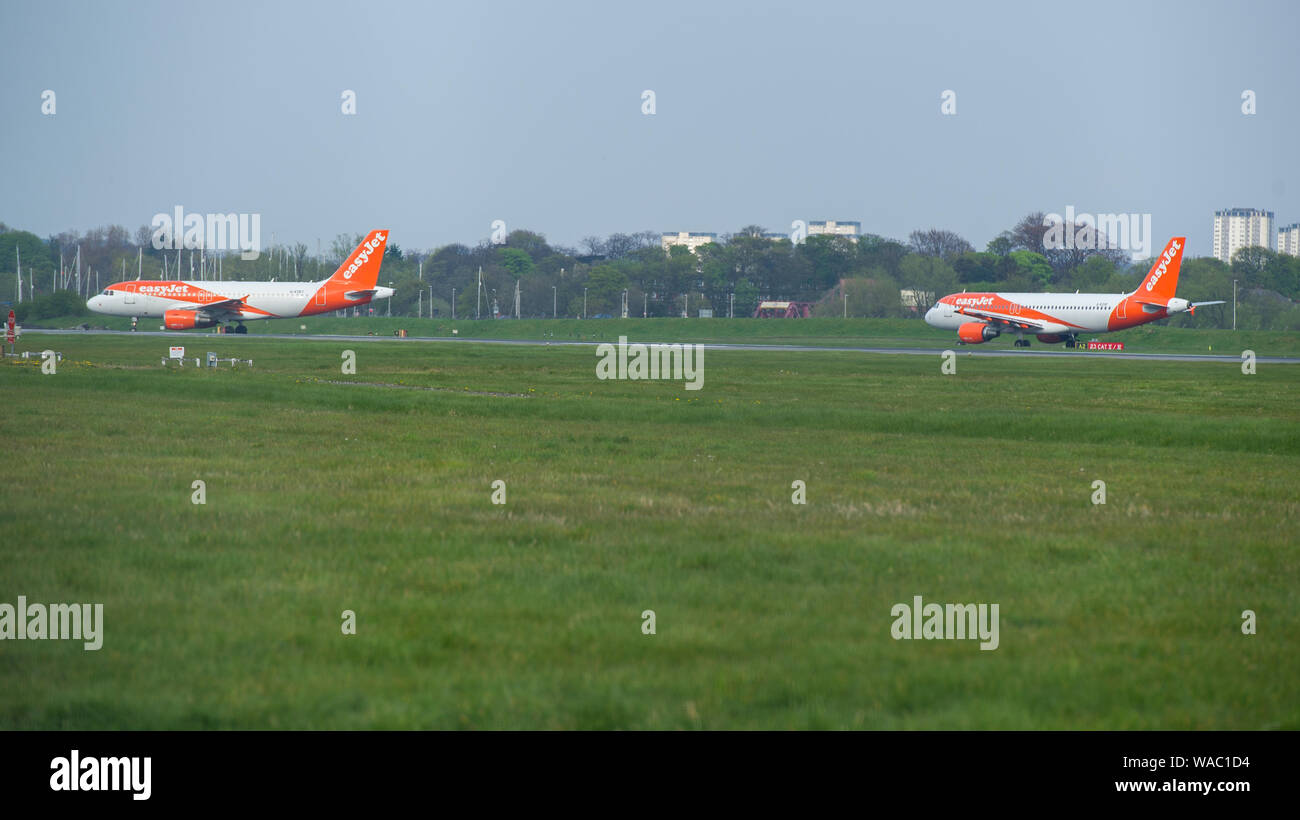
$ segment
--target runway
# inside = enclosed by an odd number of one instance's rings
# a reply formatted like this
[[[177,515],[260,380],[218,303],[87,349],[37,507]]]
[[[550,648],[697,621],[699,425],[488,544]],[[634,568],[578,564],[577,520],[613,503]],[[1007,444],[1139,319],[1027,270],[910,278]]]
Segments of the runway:
[[[182,331],[135,331],[36,329],[23,329],[23,334],[87,336],[96,335],[218,341],[263,339],[360,343],[364,342],[482,344],[524,346],[594,346],[608,342],[560,340],[528,340],[472,338],[399,338],[391,336],[306,335],[282,334],[197,335]],[[978,349],[954,344],[951,349],[963,356],[992,357],[1081,358],[1232,363],[1241,364],[1241,355],[1177,354],[1084,351],[1019,349],[1015,350]],[[936,356],[943,352],[942,348],[866,347],[725,343],[710,342],[701,344],[707,350],[864,353],[870,354]],[[1279,364],[1300,364],[1300,357],[1257,356],[1256,363]],[[636,340],[637,344],[681,344],[685,342],[660,342]]]

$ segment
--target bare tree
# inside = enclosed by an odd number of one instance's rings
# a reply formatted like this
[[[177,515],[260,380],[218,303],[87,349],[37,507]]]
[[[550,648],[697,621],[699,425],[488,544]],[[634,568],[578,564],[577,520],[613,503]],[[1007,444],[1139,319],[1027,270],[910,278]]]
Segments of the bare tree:
[[[909,243],[913,251],[921,255],[939,257],[949,261],[965,253],[971,252],[975,249],[969,242],[954,232],[935,228],[924,231],[913,231],[909,237]]]
[[[1127,253],[1123,250],[1109,247],[1109,239],[1096,226],[1077,221],[1068,225],[1049,220],[1042,211],[1028,214],[1006,234],[1013,250],[1029,250],[1043,255],[1057,275],[1076,269],[1092,256],[1100,255],[1117,265],[1125,264],[1129,261]],[[1068,232],[1070,241],[1062,240]]]
[[[605,242],[598,236],[590,235],[582,238],[580,244],[587,256],[600,256],[605,254]]]

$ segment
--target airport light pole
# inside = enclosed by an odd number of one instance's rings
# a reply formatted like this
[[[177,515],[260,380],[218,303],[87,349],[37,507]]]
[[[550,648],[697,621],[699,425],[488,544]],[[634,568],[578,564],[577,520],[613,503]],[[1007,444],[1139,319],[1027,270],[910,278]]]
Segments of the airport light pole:
[[[452,300],[451,305],[452,315],[453,321],[455,318],[455,289],[453,286],[452,291]]]
[[[584,287],[584,297],[583,318],[586,319],[587,317],[587,287]]]
[[[1237,327],[1237,284],[1238,280],[1234,278],[1233,309],[1233,330],[1236,331]]]
[[[557,293],[556,286],[553,285],[553,319],[557,317]]]

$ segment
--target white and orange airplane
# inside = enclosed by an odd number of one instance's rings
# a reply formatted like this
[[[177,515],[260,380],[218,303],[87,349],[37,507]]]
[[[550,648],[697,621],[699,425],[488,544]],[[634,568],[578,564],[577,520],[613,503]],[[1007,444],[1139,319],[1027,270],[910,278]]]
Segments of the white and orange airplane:
[[[1137,290],[1126,294],[1069,293],[960,293],[944,296],[925,315],[925,321],[933,327],[955,330],[961,344],[980,344],[1007,332],[1016,333],[1015,347],[1028,347],[1030,343],[1024,336],[1028,332],[1044,343],[1065,342],[1065,347],[1075,347],[1080,335],[1122,330],[1185,312],[1194,315],[1196,307],[1225,303],[1217,301],[1191,303],[1175,296],[1185,237],[1171,239]]]
[[[233,281],[181,281],[135,280],[113,284],[86,302],[89,309],[104,314],[137,317],[162,317],[166,329],[177,330],[211,327],[223,322],[236,323],[235,333],[247,333],[244,321],[308,316],[366,304],[373,300],[392,297],[393,289],[376,285],[385,250],[388,230],[373,230],[329,278],[319,282]]]

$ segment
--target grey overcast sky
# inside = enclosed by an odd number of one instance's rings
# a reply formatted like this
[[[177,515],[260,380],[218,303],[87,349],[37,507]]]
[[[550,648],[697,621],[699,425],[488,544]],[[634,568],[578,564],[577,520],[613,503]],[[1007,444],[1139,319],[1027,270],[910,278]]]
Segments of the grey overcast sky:
[[[1294,2],[714,2],[352,3],[330,2],[4,2],[0,2],[0,221],[43,235],[119,223],[133,230],[179,204],[189,212],[260,212],[263,239],[308,243],[385,226],[406,249],[485,241],[495,218],[573,246],[585,235],[648,230],[733,231],[751,222],[785,232],[793,219],[861,220],[864,231],[900,238],[921,227],[954,229],[979,248],[1031,210],[1152,213],[1155,252],[1171,234],[1186,233],[1192,254],[1210,254],[1212,211],[1231,206],[1274,210],[1279,224],[1300,223],[1300,3]],[[956,91],[957,115],[941,116],[941,92]],[[356,116],[340,112],[344,89],[357,93]],[[56,92],[56,115],[40,112],[45,89]],[[642,91],[656,93],[656,114],[642,115]],[[1243,115],[1241,94],[1255,91],[1257,114]]]

